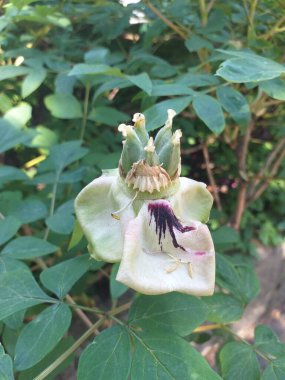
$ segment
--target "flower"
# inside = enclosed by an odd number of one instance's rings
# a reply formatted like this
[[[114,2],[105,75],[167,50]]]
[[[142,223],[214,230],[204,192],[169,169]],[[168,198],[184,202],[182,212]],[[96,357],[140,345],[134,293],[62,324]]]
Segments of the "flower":
[[[215,254],[212,239],[206,223],[208,219],[213,200],[205,184],[180,176],[181,169],[180,158],[180,139],[182,135],[180,129],[172,133],[172,120],[175,115],[174,111],[168,109],[168,118],[164,126],[157,134],[155,140],[149,136],[145,126],[144,115],[134,114],[134,126],[122,124],[118,128],[125,139],[118,169],[103,171],[102,176],[96,179],[84,188],[76,198],[75,207],[77,218],[89,243],[88,247],[90,254],[94,259],[109,262],[120,262],[116,280],[143,294],[161,294],[173,291],[197,295],[210,295],[214,292],[215,269]]]

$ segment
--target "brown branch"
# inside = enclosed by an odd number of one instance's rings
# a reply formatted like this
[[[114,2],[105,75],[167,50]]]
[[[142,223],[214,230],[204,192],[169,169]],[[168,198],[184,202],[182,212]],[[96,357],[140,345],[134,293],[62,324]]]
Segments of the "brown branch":
[[[167,25],[173,30],[184,40],[188,39],[187,38],[187,35],[182,32],[178,27],[164,16],[150,1],[146,0],[144,0],[145,5],[157,16]]]
[[[218,190],[212,171],[210,161],[208,148],[206,143],[203,143],[202,145],[202,149],[205,162],[206,166],[207,173],[209,180],[210,183],[213,189],[213,194],[215,202],[216,202],[217,208],[220,211],[222,211],[222,208]]]

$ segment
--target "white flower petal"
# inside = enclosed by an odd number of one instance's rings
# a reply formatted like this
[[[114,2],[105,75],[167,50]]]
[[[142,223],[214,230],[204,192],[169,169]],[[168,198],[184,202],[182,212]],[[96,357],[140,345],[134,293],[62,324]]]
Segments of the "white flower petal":
[[[127,208],[120,216],[120,220],[114,219],[110,214],[120,209],[129,203],[130,199],[117,188],[117,176],[106,174],[96,179],[88,185],[80,192],[75,201],[75,209],[78,220],[89,243],[89,249],[91,256],[98,260],[109,262],[115,262],[120,261],[123,252],[124,236],[124,232],[126,224],[135,217],[132,207]]]
[[[174,224],[173,230],[175,236],[171,235],[171,211],[170,202],[163,200],[149,202],[144,205],[135,219],[128,224],[125,236],[124,252],[117,276],[117,280],[144,294],[161,294],[173,291],[196,295],[210,295],[214,292],[215,264],[214,248],[208,228],[199,222],[193,222],[188,226],[176,225],[182,232],[175,228],[176,219],[172,220]],[[151,205],[156,206],[161,203],[162,208],[159,213],[151,214]],[[165,217],[166,224],[162,224]],[[190,231],[190,227],[196,228]]]
[[[170,199],[172,205],[176,215],[184,222],[188,222],[196,220],[205,223],[208,221],[210,212],[213,202],[213,197],[207,189],[204,183],[193,180],[184,177],[180,177],[180,187],[176,194],[172,197]]]

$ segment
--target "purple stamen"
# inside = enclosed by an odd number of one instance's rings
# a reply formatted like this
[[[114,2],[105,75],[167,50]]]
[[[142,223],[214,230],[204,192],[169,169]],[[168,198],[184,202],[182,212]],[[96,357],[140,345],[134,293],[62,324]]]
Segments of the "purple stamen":
[[[148,210],[150,214],[150,220],[149,224],[151,223],[153,216],[156,226],[156,234],[158,234],[159,243],[162,250],[162,234],[164,239],[167,227],[171,236],[173,245],[175,248],[179,248],[185,251],[184,247],[178,244],[175,234],[174,229],[178,230],[179,232],[183,233],[195,230],[195,227],[187,226],[183,226],[174,213],[170,205],[166,202],[159,201],[161,202],[153,202],[148,204]]]

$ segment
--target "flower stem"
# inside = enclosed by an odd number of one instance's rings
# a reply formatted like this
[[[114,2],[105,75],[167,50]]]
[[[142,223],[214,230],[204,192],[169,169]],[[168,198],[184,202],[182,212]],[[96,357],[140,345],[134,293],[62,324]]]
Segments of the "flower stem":
[[[42,380],[44,379],[51,373],[62,363],[81,346],[81,344],[85,342],[97,329],[100,325],[101,326],[105,319],[105,317],[102,317],[85,332],[72,346],[61,355],[49,366],[37,376],[34,380]]]
[[[80,135],[80,140],[84,141],[84,137],[86,128],[88,112],[89,101],[90,93],[90,85],[89,83],[86,85],[84,102],[83,109],[83,115],[81,128]]]

